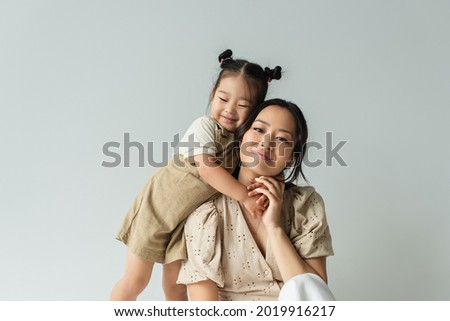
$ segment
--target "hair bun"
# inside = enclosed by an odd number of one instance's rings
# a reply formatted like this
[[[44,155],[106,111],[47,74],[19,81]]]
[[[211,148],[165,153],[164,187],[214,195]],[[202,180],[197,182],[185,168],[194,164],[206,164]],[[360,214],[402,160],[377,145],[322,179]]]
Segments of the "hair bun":
[[[232,61],[232,57],[231,59],[233,53],[231,49],[227,49],[219,55],[218,59],[221,67],[229,61]]]
[[[281,73],[282,69],[280,66],[276,66],[273,70],[268,67],[265,68],[264,71],[267,77],[267,81],[270,82],[274,79],[278,80],[281,79]]]

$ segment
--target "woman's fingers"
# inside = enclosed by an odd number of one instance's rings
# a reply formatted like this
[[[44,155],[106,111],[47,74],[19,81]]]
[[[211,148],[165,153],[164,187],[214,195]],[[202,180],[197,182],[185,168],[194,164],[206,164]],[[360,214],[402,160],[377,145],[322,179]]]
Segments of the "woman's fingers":
[[[277,178],[271,177],[262,176],[260,177],[272,183],[277,189],[285,191],[284,190],[284,186],[285,186],[284,182],[276,179]]]
[[[248,196],[256,196],[260,194],[262,194],[258,191],[259,188],[263,189],[268,189],[264,187],[260,187],[258,188],[255,189],[255,190],[248,192]]]
[[[265,200],[265,202],[263,206],[265,207],[263,208],[267,208],[269,206],[270,202],[268,198],[264,196]]]
[[[264,195],[262,196],[266,196],[269,201],[269,202],[276,201],[275,197],[276,196],[267,189],[263,188],[258,188],[254,191],[256,191],[260,193]]]
[[[259,187],[262,187],[263,185],[263,184],[258,182],[258,183],[256,182],[254,183],[253,183],[247,186],[247,189],[252,191],[253,190]]]
[[[271,177],[265,177],[261,176],[263,177],[256,178],[257,182],[263,183],[265,187],[273,194],[277,195],[281,197],[284,191],[284,183],[280,182],[275,179]]]
[[[275,199],[280,200],[283,198],[284,188],[284,182],[279,182],[276,178],[262,176],[255,179],[250,180],[251,184],[246,188],[251,191],[247,195],[251,197],[260,195],[256,202],[259,207],[266,208],[270,205],[271,197],[272,195],[275,202]]]
[[[265,208],[266,206],[265,204],[268,199],[267,198],[265,195],[261,195],[256,202],[259,205]]]

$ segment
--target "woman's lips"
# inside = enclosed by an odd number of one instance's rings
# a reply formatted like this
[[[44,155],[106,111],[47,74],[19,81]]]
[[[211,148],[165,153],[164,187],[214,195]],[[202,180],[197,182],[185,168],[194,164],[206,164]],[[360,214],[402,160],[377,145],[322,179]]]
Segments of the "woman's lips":
[[[254,154],[255,154],[261,159],[269,161],[273,161],[272,160],[270,157],[269,153],[266,152],[261,150],[254,150]]]

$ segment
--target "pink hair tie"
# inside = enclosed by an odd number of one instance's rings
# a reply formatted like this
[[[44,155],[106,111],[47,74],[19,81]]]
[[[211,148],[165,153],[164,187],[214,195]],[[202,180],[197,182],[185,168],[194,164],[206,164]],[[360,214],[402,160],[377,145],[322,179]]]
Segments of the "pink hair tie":
[[[267,77],[267,81],[269,84],[272,80],[272,78],[271,77]]]
[[[220,65],[222,65],[224,61],[228,60],[232,60],[232,58],[231,57],[227,57],[225,58],[221,58],[220,61]]]

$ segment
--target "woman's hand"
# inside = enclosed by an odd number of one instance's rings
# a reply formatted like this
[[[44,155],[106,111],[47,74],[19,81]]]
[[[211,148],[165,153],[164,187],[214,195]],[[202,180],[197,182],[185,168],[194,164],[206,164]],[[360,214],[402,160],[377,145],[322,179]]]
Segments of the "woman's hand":
[[[257,183],[263,184],[259,187],[250,192],[249,195],[256,195],[261,194],[267,197],[269,204],[267,208],[262,217],[262,221],[266,228],[273,227],[278,227],[280,223],[281,212],[284,194],[285,184],[276,180],[275,178],[271,177],[266,177],[262,176],[255,179]]]
[[[272,248],[278,267],[279,266],[282,277],[285,282],[296,275],[306,273],[313,273],[319,275],[327,283],[326,264],[326,257],[304,259],[299,255],[287,235],[280,226],[280,221],[284,194],[285,184],[272,177],[261,177],[255,181],[263,185],[252,190],[252,195],[262,194],[269,199],[269,205],[262,217],[262,221],[266,228],[268,233],[269,243]]]

